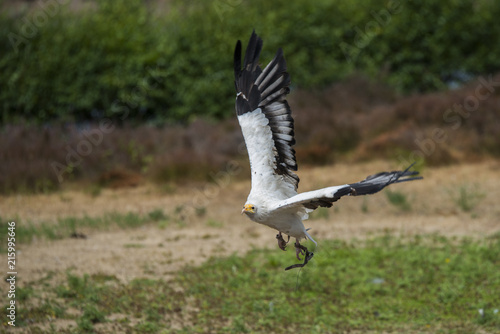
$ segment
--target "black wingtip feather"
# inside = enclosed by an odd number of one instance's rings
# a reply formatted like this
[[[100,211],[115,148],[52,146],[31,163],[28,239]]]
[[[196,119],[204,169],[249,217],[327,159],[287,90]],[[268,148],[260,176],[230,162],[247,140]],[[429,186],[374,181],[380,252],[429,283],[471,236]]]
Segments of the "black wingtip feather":
[[[253,31],[248,46],[246,50],[243,67],[245,68],[243,69],[251,72],[255,71],[256,67],[258,66],[258,62],[263,43],[262,39]]]
[[[254,84],[257,75],[258,75],[262,72],[258,66],[259,58],[263,43],[259,36],[253,31],[246,50],[243,62],[243,69],[241,66],[241,62],[242,50],[241,41],[238,41],[235,48],[234,57],[235,88],[238,94],[242,94],[244,99],[248,100],[248,105],[237,101],[236,106],[237,114],[240,115],[249,111],[256,109],[261,99],[260,93],[258,89]],[[240,106],[246,106],[242,109],[237,108]]]
[[[234,58],[234,72],[235,78],[236,80],[239,76],[241,72],[241,55],[242,45],[240,40],[238,40],[235,47]],[[236,81],[235,79],[235,83],[236,85]]]
[[[408,171],[414,164],[412,164],[407,168],[403,171],[383,172],[368,176],[365,180],[355,183],[350,185],[353,191],[352,195],[356,196],[363,195],[373,194],[381,190],[391,184],[412,181],[422,179],[424,178],[420,176],[415,176],[420,173],[417,171]]]

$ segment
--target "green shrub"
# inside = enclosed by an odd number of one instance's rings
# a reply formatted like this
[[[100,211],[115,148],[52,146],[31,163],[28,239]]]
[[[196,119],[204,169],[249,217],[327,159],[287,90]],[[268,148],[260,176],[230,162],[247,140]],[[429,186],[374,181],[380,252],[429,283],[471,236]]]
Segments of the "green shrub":
[[[35,20],[42,8],[35,6],[19,15],[0,14],[0,32],[7,37],[0,45],[0,123],[24,120],[41,123],[56,119],[82,120],[97,119],[106,116],[121,120],[188,121],[198,116],[220,118],[233,114],[233,87],[232,54],[236,39],[241,39],[245,45],[253,28],[265,41],[261,63],[269,62],[279,46],[284,49],[294,87],[322,88],[355,72],[365,73],[392,84],[403,92],[426,91],[445,88],[448,84],[465,80],[474,75],[496,72],[500,69],[499,45],[500,27],[495,21],[500,15],[500,2],[463,0],[395,1],[375,0],[348,2],[337,0],[304,1],[224,0],[187,2],[178,0],[171,1],[168,12],[156,14],[156,4],[139,0],[102,0],[76,11],[62,7],[42,22]],[[26,36],[26,29],[31,24],[35,32]]]

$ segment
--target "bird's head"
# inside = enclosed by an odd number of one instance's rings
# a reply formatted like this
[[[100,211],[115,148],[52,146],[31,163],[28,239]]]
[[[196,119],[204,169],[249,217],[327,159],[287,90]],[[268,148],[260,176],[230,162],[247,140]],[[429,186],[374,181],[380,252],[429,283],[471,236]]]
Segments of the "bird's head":
[[[248,215],[252,215],[255,214],[256,210],[256,209],[255,205],[251,204],[245,204],[241,213],[243,214],[244,213]]]

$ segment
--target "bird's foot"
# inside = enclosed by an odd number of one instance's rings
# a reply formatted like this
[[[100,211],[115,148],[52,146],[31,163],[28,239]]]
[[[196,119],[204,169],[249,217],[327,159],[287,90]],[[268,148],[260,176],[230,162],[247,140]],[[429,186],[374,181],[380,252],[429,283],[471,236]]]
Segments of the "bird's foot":
[[[281,250],[286,251],[286,246],[290,239],[290,236],[288,236],[288,240],[286,242],[284,239],[281,232],[279,232],[276,236],[277,241],[278,239],[278,245]]]
[[[313,252],[309,252],[307,248],[299,243],[298,240],[295,242],[296,252],[296,256],[298,260],[301,260],[300,255],[304,255],[304,261],[302,264],[298,264],[292,265],[286,268],[285,269],[285,270],[289,270],[295,268],[300,268],[305,266],[314,255],[314,253]]]
[[[295,243],[296,252],[296,256],[299,261],[301,261],[300,255],[305,255],[305,253],[303,253],[308,251],[306,247],[302,245],[297,241]]]

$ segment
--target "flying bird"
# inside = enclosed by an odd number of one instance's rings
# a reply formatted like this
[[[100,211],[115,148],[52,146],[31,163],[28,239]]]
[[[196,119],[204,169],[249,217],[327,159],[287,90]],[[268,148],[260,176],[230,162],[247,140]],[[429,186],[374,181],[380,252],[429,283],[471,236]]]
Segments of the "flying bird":
[[[254,31],[250,38],[243,61],[243,68],[241,64],[242,51],[241,40],[237,42],[234,55],[234,67],[236,95],[235,109],[246,145],[251,167],[251,190],[242,211],[253,221],[270,227],[278,231],[277,238],[280,249],[284,250],[291,237],[295,238],[296,258],[301,261],[300,255],[304,256],[304,262],[287,267],[286,270],[306,265],[313,255],[300,241],[307,238],[317,245],[305,227],[302,221],[308,218],[308,214],[319,207],[329,207],[343,196],[358,196],[376,193],[391,184],[421,179],[416,171],[409,171],[410,167],[403,171],[383,172],[369,176],[364,180],[355,183],[329,187],[298,194],[299,177],[295,173],[297,166],[295,151],[292,147],[295,143],[294,134],[294,122],[286,96],[289,92],[290,79],[281,47],[277,52],[273,60],[262,70],[258,64],[263,42]],[[283,235],[289,236],[286,242]]]

